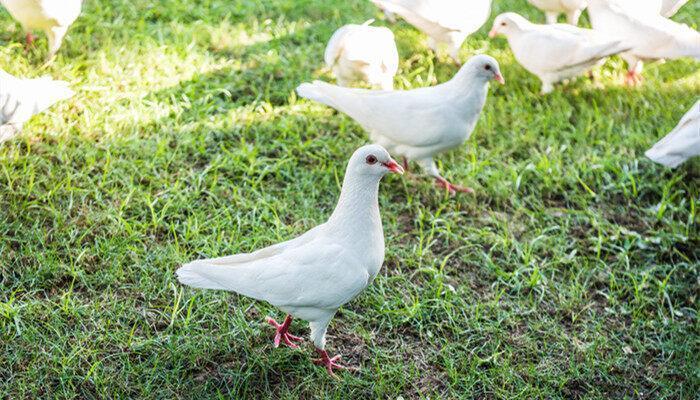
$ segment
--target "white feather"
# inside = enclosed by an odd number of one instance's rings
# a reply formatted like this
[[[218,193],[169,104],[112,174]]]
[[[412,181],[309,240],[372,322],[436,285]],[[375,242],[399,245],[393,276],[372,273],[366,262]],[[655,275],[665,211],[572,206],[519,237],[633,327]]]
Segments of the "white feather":
[[[692,157],[700,155],[700,99],[694,105],[683,117],[677,126],[667,135],[658,142],[651,148],[645,152],[645,155],[652,160],[671,168],[676,167]]]
[[[1,141],[6,140],[13,135],[9,131],[19,132],[23,124],[36,114],[45,110],[57,102],[71,97],[75,94],[69,87],[67,82],[54,80],[48,77],[33,79],[20,79],[0,70],[0,126],[12,126],[14,129],[6,128]]]
[[[347,86],[354,81],[360,80],[390,91],[393,87],[393,79],[398,69],[399,57],[393,34],[390,30],[384,27],[374,27],[369,25],[370,21],[362,25],[349,24],[339,28],[332,36],[326,48],[324,57],[326,64],[333,72],[340,85]]]

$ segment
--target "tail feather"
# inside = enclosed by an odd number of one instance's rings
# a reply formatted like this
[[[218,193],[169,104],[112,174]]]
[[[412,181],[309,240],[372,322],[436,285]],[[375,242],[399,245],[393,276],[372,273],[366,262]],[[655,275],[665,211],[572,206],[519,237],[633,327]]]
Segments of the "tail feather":
[[[675,168],[686,160],[686,157],[681,154],[668,154],[667,152],[661,151],[653,147],[645,152],[645,156],[655,162],[663,165],[670,168]]]
[[[43,87],[46,92],[46,99],[52,104],[65,99],[72,97],[75,93],[69,86],[68,82],[55,80],[45,79]]]
[[[184,265],[177,270],[176,274],[179,282],[185,285],[197,288],[206,289],[226,290],[227,288],[222,285],[222,282],[212,279],[212,276],[207,274],[206,271],[208,266],[206,263],[199,261],[195,261]]]
[[[327,86],[332,86],[320,81],[315,81],[311,83],[303,83],[298,86],[296,90],[298,95],[304,98],[322,103],[332,107],[337,108],[336,104],[328,94],[326,90]]]
[[[26,90],[33,92],[34,106],[33,113],[38,113],[47,109],[57,102],[71,98],[75,93],[69,86],[68,82],[56,80],[47,77],[24,81],[27,82]]]
[[[11,124],[0,125],[0,144],[10,139],[19,134],[21,130],[21,126],[18,126]]]

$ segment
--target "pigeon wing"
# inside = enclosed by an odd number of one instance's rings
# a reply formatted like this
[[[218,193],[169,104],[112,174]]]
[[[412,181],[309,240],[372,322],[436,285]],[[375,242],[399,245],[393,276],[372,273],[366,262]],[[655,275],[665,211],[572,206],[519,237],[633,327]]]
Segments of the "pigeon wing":
[[[440,133],[445,131],[445,125],[453,123],[455,118],[447,118],[454,113],[445,104],[444,96],[440,96],[440,86],[403,91],[388,91],[345,88],[318,81],[311,83],[304,83],[296,89],[300,96],[326,104],[348,115],[361,125],[370,133],[380,134],[398,144],[418,147],[435,145],[442,140]]]
[[[344,247],[317,236],[310,240],[263,249],[261,254],[251,253],[240,258],[235,256],[216,259],[200,260],[182,266],[177,272],[180,282],[194,287],[232,291],[279,306],[308,307],[334,309],[356,296],[368,284],[368,273],[357,266],[354,259]]]
[[[523,57],[527,57],[529,65],[538,71],[560,71],[578,65],[583,65],[593,63],[601,59],[628,49],[620,40],[607,38],[592,31],[564,24],[555,24],[553,25],[543,25],[534,30],[524,33],[523,42],[527,48],[519,50]]]

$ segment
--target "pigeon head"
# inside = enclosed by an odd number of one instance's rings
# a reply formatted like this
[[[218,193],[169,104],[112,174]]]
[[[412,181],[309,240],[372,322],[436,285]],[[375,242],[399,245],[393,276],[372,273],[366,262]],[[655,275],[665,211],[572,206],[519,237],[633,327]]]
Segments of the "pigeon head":
[[[501,34],[507,37],[510,35],[523,30],[529,22],[525,18],[518,14],[513,12],[509,12],[498,15],[495,19],[491,30],[488,36],[492,38],[500,34]]]
[[[404,170],[396,161],[392,159],[388,152],[380,145],[373,144],[363,146],[356,150],[351,157],[348,166],[348,172],[359,175],[374,176],[381,177],[390,172],[395,173],[403,174]]]
[[[505,84],[505,81],[501,73],[498,62],[493,57],[486,55],[478,55],[469,59],[464,65],[460,71],[460,76],[462,72],[466,72],[467,76],[472,76],[487,82],[491,80],[495,80],[501,84]]]

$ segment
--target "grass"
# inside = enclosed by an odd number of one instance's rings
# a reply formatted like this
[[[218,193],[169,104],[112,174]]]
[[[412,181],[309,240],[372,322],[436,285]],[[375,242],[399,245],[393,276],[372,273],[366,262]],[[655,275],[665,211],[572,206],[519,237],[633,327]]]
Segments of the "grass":
[[[597,72],[597,83],[581,78],[545,97],[539,96],[539,81],[516,64],[504,39],[488,40],[489,23],[463,45],[461,58],[485,51],[498,59],[509,84],[493,88],[472,139],[458,150],[440,157],[441,169],[450,179],[476,188],[476,196],[446,197],[417,175],[384,180],[379,196],[388,250],[381,274],[363,295],[340,310],[329,330],[329,350],[362,369],[333,380],[309,361],[312,350],[273,349],[265,315],[282,316],[269,305],[227,293],[182,288],[172,273],[185,260],[248,251],[294,236],[325,220],[334,206],[348,154],[366,141],[366,133],[348,118],[318,104],[298,99],[292,91],[301,81],[330,78],[321,65],[324,45],[337,26],[374,17],[387,24],[368,1],[147,0],[87,0],[55,63],[42,69],[46,40],[25,55],[19,28],[4,11],[0,12],[0,68],[19,76],[49,75],[70,81],[79,94],[29,122],[22,136],[0,146],[0,392],[2,398],[498,398],[612,398],[693,399],[700,390],[699,267],[700,162],[696,159],[672,171],[643,158],[643,151],[672,129],[700,93],[700,65],[687,60],[648,65],[644,87],[623,88],[624,63],[615,57]],[[393,25],[402,59],[396,85],[402,90],[446,81],[458,69],[442,54],[435,63],[421,34],[403,22]],[[538,22],[544,17],[523,0],[501,0],[492,14],[513,9]],[[700,3],[691,1],[674,19],[698,28]],[[307,335],[308,326],[297,320],[293,331]]]

